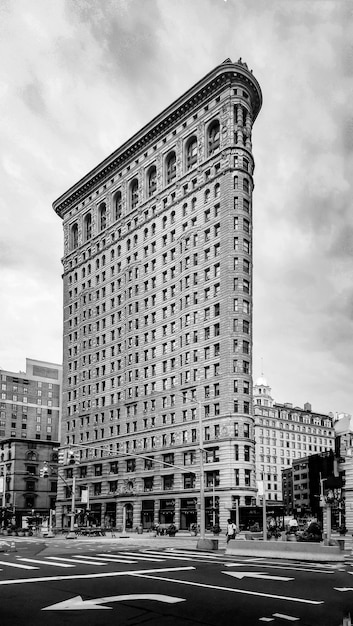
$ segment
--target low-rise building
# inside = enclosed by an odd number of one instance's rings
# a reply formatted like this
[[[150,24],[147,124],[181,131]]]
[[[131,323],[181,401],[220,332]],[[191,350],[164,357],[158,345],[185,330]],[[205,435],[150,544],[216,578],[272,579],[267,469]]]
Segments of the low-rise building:
[[[58,468],[58,450],[59,442],[16,438],[8,438],[0,441],[0,484],[1,510],[1,526],[7,526],[12,525],[20,528],[27,525],[27,518],[35,518],[38,522],[49,517],[50,510],[54,510],[56,500]],[[49,469],[44,471],[45,466]]]

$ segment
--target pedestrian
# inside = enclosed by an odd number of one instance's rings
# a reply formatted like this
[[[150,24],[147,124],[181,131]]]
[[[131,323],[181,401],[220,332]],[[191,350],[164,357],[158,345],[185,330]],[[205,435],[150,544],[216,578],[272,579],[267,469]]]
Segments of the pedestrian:
[[[227,533],[226,531],[227,539],[227,544],[231,539],[235,539],[237,532],[237,527],[235,523],[230,519],[228,519],[227,524]]]

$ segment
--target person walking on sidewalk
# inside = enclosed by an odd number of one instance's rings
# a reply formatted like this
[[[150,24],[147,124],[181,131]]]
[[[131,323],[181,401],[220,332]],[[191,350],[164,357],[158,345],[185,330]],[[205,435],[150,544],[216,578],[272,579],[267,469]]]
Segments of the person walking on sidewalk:
[[[227,534],[226,532],[227,538],[227,544],[231,539],[235,539],[237,532],[237,527],[235,523],[230,519],[228,519],[227,526]]]

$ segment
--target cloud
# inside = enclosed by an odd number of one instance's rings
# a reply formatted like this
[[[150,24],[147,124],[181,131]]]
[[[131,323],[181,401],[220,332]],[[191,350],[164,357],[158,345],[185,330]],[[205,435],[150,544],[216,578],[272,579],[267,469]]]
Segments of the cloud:
[[[52,211],[51,202],[225,58],[245,59],[263,89],[263,106],[253,128],[253,147],[256,164],[254,202],[254,375],[260,372],[260,356],[275,397],[298,404],[311,400],[315,410],[353,411],[352,391],[352,259],[353,213],[351,209],[353,125],[351,107],[353,51],[348,30],[350,5],[344,0],[299,0],[295,2],[246,0],[124,0],[55,0],[21,0],[0,3],[0,130],[1,138],[0,173],[2,184],[0,207],[0,288],[5,302],[0,312],[0,324],[8,330],[0,352],[0,364],[7,368],[23,368],[25,357],[61,360],[61,257],[63,253],[61,222]]]

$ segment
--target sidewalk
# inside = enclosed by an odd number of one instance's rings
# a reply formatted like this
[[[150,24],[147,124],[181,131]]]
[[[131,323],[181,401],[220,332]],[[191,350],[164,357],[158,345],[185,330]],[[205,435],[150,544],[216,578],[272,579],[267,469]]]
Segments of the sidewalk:
[[[98,548],[102,550],[147,549],[162,549],[166,548],[185,549],[196,552],[199,536],[194,536],[180,530],[175,537],[164,536],[156,536],[152,533],[147,532],[140,534],[132,532],[125,535],[116,533],[115,537],[109,532],[104,536],[97,536],[89,537],[79,536],[73,539],[67,539],[65,534],[56,535],[52,538],[39,536],[25,537],[4,537],[3,541],[8,545],[13,543],[17,552],[26,551],[33,546],[33,550],[43,555],[51,555],[76,551],[85,551]],[[207,533],[206,538],[218,539],[218,552],[224,553],[226,549],[226,537],[223,533],[217,536]],[[353,548],[353,538],[348,534],[345,538],[344,552],[346,556],[351,555]],[[343,539],[340,535],[335,533],[330,536],[332,540]],[[245,536],[241,532],[237,540],[244,540]],[[0,538],[0,545],[3,539]]]
[[[117,534],[114,538],[109,531],[105,536],[99,536],[89,537],[79,536],[73,539],[67,539],[65,535],[57,535],[52,538],[35,536],[22,538],[16,537],[6,537],[6,544],[15,543],[15,551],[19,552],[30,544],[37,548],[39,553],[44,556],[76,551],[85,551],[98,548],[102,550],[116,550],[120,551],[126,549],[161,549],[166,548],[187,549],[191,551],[196,551],[198,538],[187,533],[178,532],[175,537],[163,536],[154,536],[153,533],[128,533],[124,536]],[[218,550],[224,553],[226,545],[226,538],[224,534],[219,536]],[[214,535],[205,535],[208,537],[215,539]]]

